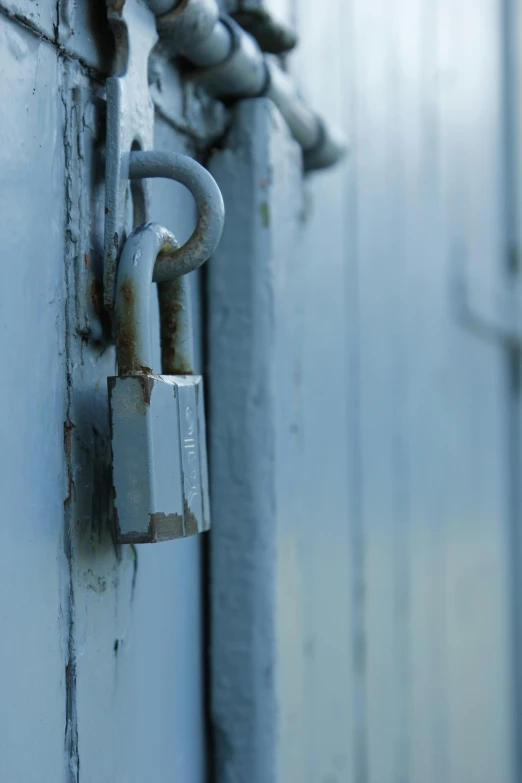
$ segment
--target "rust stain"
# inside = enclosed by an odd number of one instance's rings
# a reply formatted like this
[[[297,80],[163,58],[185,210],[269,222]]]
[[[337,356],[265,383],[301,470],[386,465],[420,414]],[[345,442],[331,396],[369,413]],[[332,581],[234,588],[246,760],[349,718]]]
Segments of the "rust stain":
[[[141,400],[133,400],[134,409],[143,415],[146,415],[146,408],[150,406],[152,390],[155,382],[154,378],[149,375],[145,375],[135,374],[137,375],[127,376],[140,385],[142,394]],[[109,399],[110,403],[118,381],[124,381],[125,378],[110,376],[107,379],[107,384]],[[114,437],[114,430],[112,412],[112,402],[109,407],[109,424],[111,441]]]
[[[103,291],[101,282],[93,278],[89,286],[89,293],[90,299],[94,310],[98,315],[102,310],[102,295]]]
[[[88,269],[90,265],[90,258],[88,253],[85,253],[84,256],[84,265],[85,269]]]
[[[143,401],[145,406],[150,407],[151,395],[153,387],[155,382],[153,378],[145,375],[144,377],[137,376],[137,380],[141,387],[143,396]]]
[[[65,453],[67,457],[71,454],[72,437],[72,432],[75,428],[74,423],[69,420],[64,422],[64,447]]]
[[[119,524],[117,513],[115,509],[116,537],[118,542],[127,544],[150,543],[155,543],[184,537],[183,528],[183,520],[181,515],[176,513],[166,514],[161,512],[150,514],[150,519],[147,531],[138,532],[134,531],[122,534]]]
[[[121,290],[123,298],[127,307],[133,307],[135,299],[134,290],[130,283],[122,283]]]
[[[74,423],[67,419],[64,423],[64,451],[66,459],[67,471],[67,493],[64,502],[64,507],[68,507],[74,497],[74,480],[70,457],[72,448],[72,434],[75,427]]]
[[[117,371],[121,374],[133,373],[141,373],[145,375],[152,375],[152,368],[139,364],[138,357],[136,354],[136,344],[137,338],[136,325],[134,317],[135,299],[135,292],[131,282],[125,280],[120,287],[121,295],[124,301],[124,316],[118,319],[116,324],[117,334],[117,353],[119,366]]]
[[[201,253],[201,246],[204,245],[210,222],[213,217],[213,212],[208,202],[205,202],[201,208],[195,230],[186,244],[190,243],[191,249],[191,255],[197,255]],[[155,269],[160,269],[167,261],[175,261],[178,254],[185,246],[173,248],[170,242],[166,247],[162,248],[158,256]]]
[[[117,542],[131,544],[146,543],[155,543],[182,538],[186,536],[197,535],[199,531],[197,519],[185,499],[184,505],[185,531],[183,527],[183,519],[182,515],[175,513],[166,514],[162,512],[150,514],[150,519],[147,531],[133,531],[123,534],[119,525],[118,514],[114,508],[114,516]]]
[[[209,205],[206,202],[199,215],[199,219],[193,236],[197,243],[198,249],[201,244],[203,244],[207,233],[212,213]]]
[[[184,501],[185,531],[185,536],[195,535],[199,533],[198,523],[196,518],[189,506],[186,499]]]
[[[190,374],[193,372],[190,358],[183,355],[178,347],[180,318],[183,311],[183,303],[182,288],[178,278],[171,281],[163,282],[158,284],[158,293],[160,317],[160,331],[162,366],[162,373],[170,375]]]
[[[152,534],[152,542],[159,542],[183,537],[183,522],[181,514],[172,513],[167,515],[162,512],[151,514],[150,517],[149,530]]]

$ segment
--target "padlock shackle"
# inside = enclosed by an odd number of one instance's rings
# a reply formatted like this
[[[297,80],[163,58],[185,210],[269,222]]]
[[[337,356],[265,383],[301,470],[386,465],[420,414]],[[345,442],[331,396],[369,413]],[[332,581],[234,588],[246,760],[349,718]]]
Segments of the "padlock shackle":
[[[179,153],[146,152],[136,151],[128,154],[128,174],[130,179],[157,178],[168,178],[179,182],[187,187],[195,200],[197,209],[197,224],[191,236],[181,248],[172,233],[158,224],[149,222],[135,229],[127,239],[122,250],[117,273],[115,307],[118,375],[134,373],[152,374],[150,310],[150,285],[152,281],[161,283],[160,298],[163,364],[168,365],[170,373],[192,373],[192,341],[189,297],[187,283],[178,279],[201,266],[215,250],[222,232],[224,220],[224,206],[220,190],[211,174],[192,158]],[[167,335],[167,326],[175,333]]]
[[[194,360],[194,337],[192,323],[192,306],[189,279],[187,275],[157,284],[158,293],[160,324],[161,358],[162,373],[168,375],[191,375],[195,373]]]
[[[148,151],[134,151],[129,153],[129,179],[166,178],[179,182],[187,187],[196,202],[197,212],[197,224],[191,236],[182,246],[177,245],[175,249],[162,250],[154,268],[153,281],[160,282],[169,280],[192,271],[200,266],[212,255],[220,239],[224,222],[224,205],[220,189],[211,174],[195,160],[181,153]]]
[[[167,229],[157,223],[148,223],[133,230],[123,246],[118,268],[115,304],[116,348],[119,376],[133,373],[152,374],[151,327],[150,309],[151,295],[151,285],[154,267],[160,251],[175,251],[178,246],[176,239]]]

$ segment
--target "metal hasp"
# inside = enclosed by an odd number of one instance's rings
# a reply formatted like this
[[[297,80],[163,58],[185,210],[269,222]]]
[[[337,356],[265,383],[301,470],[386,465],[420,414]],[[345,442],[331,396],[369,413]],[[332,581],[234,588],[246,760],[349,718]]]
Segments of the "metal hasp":
[[[104,304],[106,309],[112,309],[114,304],[114,289],[117,260],[125,238],[124,233],[126,206],[129,182],[127,156],[131,149],[151,149],[153,144],[154,109],[148,86],[148,64],[150,53],[157,40],[155,17],[152,11],[139,0],[107,0],[107,15],[114,34],[116,47],[113,76],[106,79],[107,113],[105,204],[104,271]],[[134,225],[147,221],[147,200],[146,183],[140,182],[133,195]]]
[[[129,163],[131,151],[152,149],[153,141],[154,109],[148,86],[148,65],[150,53],[157,40],[156,23],[161,34],[176,54],[184,57],[198,68],[189,77],[202,85],[213,97],[227,99],[265,96],[270,98],[280,110],[292,133],[303,149],[304,169],[311,170],[331,166],[343,156],[346,150],[346,143],[343,137],[325,126],[321,120],[301,99],[288,75],[279,68],[275,61],[262,53],[256,40],[228,16],[220,17],[216,0],[149,0],[147,5],[139,0],[106,0],[108,16],[116,42],[115,73],[106,80],[107,104],[107,122],[103,296],[105,309],[112,310],[114,306],[114,291],[117,263],[125,237],[127,205],[129,190]],[[133,226],[148,221],[148,196],[145,181],[138,179],[132,192]]]
[[[202,86],[213,97],[230,100],[251,97],[268,97],[274,102],[286,121],[292,134],[303,150],[304,169],[311,170],[329,167],[342,158],[346,151],[347,144],[343,134],[328,127],[309,107],[299,95],[291,78],[280,68],[275,59],[263,54],[256,40],[230,17],[220,14],[216,0],[181,0],[172,10],[158,17],[157,23],[160,36],[173,55],[183,57],[197,68],[189,77]]]
[[[224,212],[220,191],[210,174],[192,159],[179,154],[131,153],[129,167],[130,176],[167,176],[182,182],[192,191],[198,207],[198,223],[190,239],[181,248],[171,233],[158,224],[148,223],[134,230],[125,242],[119,263],[116,288],[115,313],[118,376],[108,377],[109,406],[112,452],[116,541],[123,543],[152,543],[205,532],[210,526],[203,385],[201,376],[193,374],[190,302],[185,274],[201,265],[215,249],[223,228]],[[169,358],[162,365],[185,371],[179,375],[157,375],[153,373],[151,356],[150,283],[159,279],[162,328],[162,356]]]

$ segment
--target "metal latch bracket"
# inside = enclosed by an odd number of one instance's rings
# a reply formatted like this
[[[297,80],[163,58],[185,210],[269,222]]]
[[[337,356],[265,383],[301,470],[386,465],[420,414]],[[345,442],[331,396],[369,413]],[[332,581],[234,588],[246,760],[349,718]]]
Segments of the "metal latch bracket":
[[[152,11],[140,0],[107,0],[108,18],[115,37],[116,49],[114,75],[106,80],[107,114],[105,199],[104,268],[103,284],[105,309],[112,310],[114,306],[115,284],[118,258],[126,236],[126,225],[127,195],[129,191],[128,166],[130,150],[150,150],[153,146],[154,108],[148,85],[148,64],[150,54],[157,40],[156,19]],[[133,185],[133,225],[144,223],[148,218],[148,206],[147,184],[145,180],[138,180]]]

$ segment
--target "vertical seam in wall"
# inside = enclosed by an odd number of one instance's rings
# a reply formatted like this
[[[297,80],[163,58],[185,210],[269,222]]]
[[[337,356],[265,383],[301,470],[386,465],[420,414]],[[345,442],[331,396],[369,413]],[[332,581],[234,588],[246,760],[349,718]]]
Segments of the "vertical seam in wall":
[[[391,458],[390,473],[392,480],[390,519],[392,530],[392,551],[391,556],[393,588],[392,606],[393,626],[391,641],[392,669],[394,673],[393,704],[395,719],[393,743],[393,768],[390,772],[390,779],[396,783],[406,783],[410,780],[411,734],[410,692],[411,626],[411,500],[409,424],[408,418],[411,370],[408,340],[408,313],[402,308],[392,323],[394,360],[392,367],[390,389],[395,405],[395,414],[391,423]],[[410,108],[407,101],[404,81],[401,77],[401,55],[402,10],[400,2],[396,0],[388,5],[390,17],[387,21],[389,32],[389,103],[387,110],[392,147],[385,168],[386,184],[393,196],[388,208],[388,214],[391,218],[390,239],[396,250],[395,271],[391,296],[402,302],[407,300],[409,217],[404,208],[408,192],[408,157],[405,144],[407,130],[401,123],[407,115],[421,112],[421,107],[417,104]]]
[[[215,740],[211,704],[212,685],[211,676],[212,669],[211,664],[211,596],[210,592],[211,578],[211,560],[210,539],[211,531],[206,535],[202,535],[200,560],[201,564],[200,572],[202,604],[202,641],[203,687],[206,761],[205,778],[206,783],[216,783]],[[210,387],[211,379],[208,372],[210,358],[209,333],[209,292],[208,265],[204,264],[200,272],[200,295],[202,304],[201,313],[201,343],[202,365],[201,370],[204,380],[204,397],[205,413],[207,421],[207,454],[210,454],[210,427],[211,407]],[[211,460],[208,458],[209,486],[211,486]],[[200,160],[201,164],[207,166],[207,160]],[[208,158],[208,150],[203,157]]]
[[[360,406],[361,391],[360,356],[359,272],[358,239],[357,164],[356,159],[357,151],[356,146],[348,165],[351,171],[346,173],[343,191],[343,202],[347,215],[344,227],[343,251],[346,257],[346,278],[345,282],[348,319],[348,386],[352,391],[348,394],[347,437],[352,450],[350,474],[348,478],[350,519],[346,521],[350,528],[350,541],[352,550],[349,556],[353,574],[350,607],[353,625],[352,644],[352,661],[353,695],[346,694],[352,704],[352,728],[351,747],[353,751],[353,783],[367,783],[368,777],[366,662],[365,593],[365,552],[361,487],[362,483],[362,448]],[[342,39],[343,73],[349,73],[351,88],[350,101],[341,92],[340,99],[344,108],[343,124],[349,138],[357,133],[356,49],[354,29],[356,9],[352,3],[341,4],[338,31]],[[353,182],[350,188],[349,179]]]
[[[514,686],[512,690],[513,740],[513,780],[520,781],[522,773],[522,680],[520,673],[520,660],[522,653],[522,619],[520,615],[520,596],[522,592],[522,580],[520,570],[522,546],[521,526],[522,520],[520,508],[521,496],[519,485],[521,473],[520,428],[521,381],[520,372],[521,353],[519,345],[506,345],[506,383],[507,411],[505,419],[507,444],[508,533],[506,539],[509,549],[510,573],[508,577],[508,587],[511,612],[508,621],[511,625],[511,675]],[[517,178],[517,157],[516,118],[517,86],[515,49],[516,13],[510,0],[502,0],[500,7],[501,17],[500,35],[502,99],[502,188],[504,196],[501,207],[504,220],[504,252],[500,274],[506,276],[507,284],[515,288],[514,308],[519,304],[516,290],[520,283],[520,265],[519,228],[517,224],[517,203],[518,199]]]
[[[59,46],[59,38],[60,16],[60,8],[61,0],[56,0],[56,20],[53,24],[55,37],[55,43]]]
[[[64,112],[63,117],[64,167],[65,174],[64,185],[65,218],[64,223],[64,266],[65,288],[65,322],[66,326],[65,345],[66,380],[66,412],[64,424],[64,453],[67,484],[64,505],[64,547],[68,568],[68,582],[66,614],[67,619],[66,630],[65,685],[65,725],[64,732],[65,778],[66,783],[79,783],[80,764],[78,748],[78,732],[76,698],[76,667],[74,590],[72,570],[73,564],[73,557],[71,541],[72,507],[74,500],[74,477],[72,457],[72,448],[74,433],[74,425],[71,420],[71,394],[70,353],[71,295],[75,292],[71,291],[69,263],[71,259],[69,231],[72,204],[71,189],[71,179],[74,175],[73,167],[75,160],[73,149],[71,125],[73,109],[68,75],[69,64],[60,56],[61,74],[60,93]],[[74,262],[74,250],[72,256]]]
[[[441,0],[424,0],[423,6],[421,51],[422,71],[422,93],[429,92],[429,101],[433,108],[433,121],[428,120],[422,132],[423,155],[434,159],[433,189],[434,219],[439,227],[442,219],[443,143],[443,119],[444,103],[441,92],[433,78],[433,74],[438,72],[440,67],[441,27],[440,21],[443,8]],[[439,644],[440,658],[437,670],[429,675],[438,695],[440,709],[434,711],[435,726],[430,751],[431,757],[427,766],[431,780],[443,780],[449,783],[451,778],[449,749],[450,745],[448,685],[448,623],[447,612],[441,617],[438,613],[433,633]],[[441,585],[445,584],[447,580],[445,550],[448,533],[446,515],[441,515],[438,520],[440,540],[437,556],[437,565]],[[442,245],[438,243],[436,252],[438,261],[448,279],[448,292],[452,290],[451,286],[453,279],[451,267],[453,260],[452,256],[447,254]],[[416,716],[412,711],[411,726],[412,733]],[[417,521],[413,514],[412,520],[415,525]]]
[[[519,781],[522,768],[521,754],[522,750],[521,732],[522,728],[520,674],[520,656],[522,652],[522,630],[520,616],[520,598],[522,586],[520,571],[520,553],[522,544],[520,527],[521,523],[520,507],[521,495],[519,487],[521,462],[519,439],[521,422],[520,413],[520,394],[521,390],[520,367],[521,356],[519,349],[513,347],[506,350],[506,367],[507,407],[505,419],[507,445],[508,523],[509,527],[507,539],[509,546],[508,560],[510,571],[508,576],[510,593],[509,598],[511,607],[512,641],[510,646],[512,650],[511,671],[514,685],[512,689],[513,697],[512,705],[513,715],[513,781]]]

